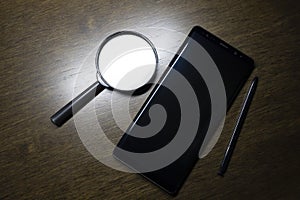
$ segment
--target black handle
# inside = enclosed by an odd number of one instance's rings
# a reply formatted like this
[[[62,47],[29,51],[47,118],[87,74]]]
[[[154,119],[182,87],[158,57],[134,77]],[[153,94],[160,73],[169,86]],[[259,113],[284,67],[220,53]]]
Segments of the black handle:
[[[103,86],[97,81],[90,86],[84,91],[71,101],[58,111],[50,118],[53,123],[57,126],[59,127],[61,126],[70,119],[82,108],[88,103],[96,96],[102,91],[106,88]]]

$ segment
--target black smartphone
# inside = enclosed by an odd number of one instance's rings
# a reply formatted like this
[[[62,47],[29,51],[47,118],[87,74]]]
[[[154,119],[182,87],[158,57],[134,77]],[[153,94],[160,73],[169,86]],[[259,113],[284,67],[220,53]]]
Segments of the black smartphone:
[[[168,144],[175,136],[179,126],[181,114],[180,106],[178,101],[172,92],[167,88],[168,84],[179,87],[181,83],[171,71],[175,70],[184,76],[188,81],[192,87],[198,99],[198,103],[201,113],[201,119],[199,122],[196,136],[191,144],[183,154],[176,160],[170,164],[160,169],[145,173],[140,174],[172,195],[176,195],[191,171],[198,159],[198,154],[208,129],[211,113],[211,101],[208,88],[203,78],[187,60],[180,56],[190,48],[191,40],[195,41],[203,47],[214,61],[220,73],[224,83],[227,101],[227,111],[231,105],[253,70],[255,65],[251,58],[199,26],[195,26],[190,32],[179,50],[170,63],[166,73],[163,74],[158,84],[154,88],[129,127],[120,140],[117,146],[124,150],[137,153],[143,153],[152,152],[161,148]],[[163,106],[167,113],[167,118],[163,127],[157,134],[147,138],[143,138],[133,137],[130,133],[139,129],[135,125],[144,126],[150,123],[149,110],[154,104],[159,104]],[[132,169],[136,169],[144,164],[144,160],[140,159],[133,162],[116,147],[113,154],[116,158],[124,163]],[[189,134],[188,128],[184,134]],[[161,86],[164,81],[167,85]]]

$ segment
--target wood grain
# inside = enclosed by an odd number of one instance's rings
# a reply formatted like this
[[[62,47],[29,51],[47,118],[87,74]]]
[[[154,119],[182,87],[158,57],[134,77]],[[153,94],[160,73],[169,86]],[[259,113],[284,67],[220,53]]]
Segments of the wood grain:
[[[255,0],[251,1],[161,0],[142,1],[138,0],[111,1],[79,0],[70,1],[54,0],[0,1],[1,37],[0,44],[0,94],[1,98],[0,127],[0,199],[170,199],[172,198],[138,175],[120,172],[109,168],[92,157],[82,144],[77,134],[74,122],[70,121],[60,129],[51,124],[49,117],[72,98],[73,87],[75,82],[83,89],[96,80],[92,64],[86,69],[91,71],[84,80],[75,80],[92,51],[107,34],[122,29],[137,29],[143,27],[162,27],[187,34],[194,25],[200,25],[254,58],[257,67],[252,74],[260,77],[259,86],[238,143],[227,174],[223,179],[216,174],[247,88],[244,88],[228,114],[222,135],[212,152],[206,157],[198,162],[176,199],[300,199],[300,144],[300,104],[299,36],[300,6],[296,1],[261,1]],[[109,133],[109,137],[116,141],[120,134],[114,124],[109,105],[111,92],[105,91],[96,100],[96,107],[100,122]],[[137,112],[147,94],[132,99],[131,106],[132,115]],[[164,40],[164,36],[156,35],[146,31],[151,40]],[[180,44],[179,40],[169,48],[175,50]],[[167,53],[164,58],[166,62],[172,57]],[[163,71],[164,65],[159,70]]]

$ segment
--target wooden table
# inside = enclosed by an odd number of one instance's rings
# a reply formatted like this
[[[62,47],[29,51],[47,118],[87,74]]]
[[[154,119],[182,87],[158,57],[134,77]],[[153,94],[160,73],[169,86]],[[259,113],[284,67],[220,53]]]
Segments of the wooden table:
[[[300,88],[299,51],[300,39],[299,35],[300,7],[295,1],[238,1],[185,1],[181,0],[121,1],[93,1],[32,0],[16,1],[0,2],[1,30],[0,61],[1,70],[0,79],[1,122],[0,135],[0,199],[172,199],[168,195],[138,175],[116,171],[99,162],[86,150],[78,136],[75,125],[72,120],[59,129],[50,122],[49,117],[72,98],[75,81],[82,90],[95,80],[95,72],[93,63],[87,66],[86,58],[95,55],[90,54],[106,35],[117,30],[147,28],[141,33],[148,34],[151,40],[159,39],[164,40],[164,36],[150,34],[148,27],[161,27],[187,34],[194,25],[200,25],[254,58],[257,67],[252,74],[260,77],[259,86],[238,143],[228,171],[224,178],[217,176],[217,170],[228,142],[249,83],[243,89],[228,114],[223,132],[216,146],[208,156],[198,162],[188,178],[176,199],[300,199],[300,116]],[[110,137],[116,142],[121,134],[114,124],[110,109],[111,92],[106,91],[96,98],[98,119]],[[130,111],[134,116],[147,94],[132,99]],[[89,72],[85,80],[76,80],[77,75],[88,70]],[[179,41],[171,47],[175,49],[180,45]],[[166,60],[172,56],[165,56]]]

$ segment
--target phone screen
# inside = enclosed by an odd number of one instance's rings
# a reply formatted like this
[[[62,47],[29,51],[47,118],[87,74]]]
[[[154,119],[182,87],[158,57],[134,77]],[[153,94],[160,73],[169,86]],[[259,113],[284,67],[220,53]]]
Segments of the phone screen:
[[[189,83],[192,87],[198,100],[196,106],[200,107],[201,117],[197,125],[198,129],[195,137],[192,143],[180,157],[170,164],[160,169],[145,173],[140,174],[169,193],[169,194],[176,195],[198,159],[198,154],[206,134],[208,128],[211,115],[211,101],[208,88],[203,78],[189,62],[180,56],[183,52],[188,50],[191,39],[200,44],[207,52],[213,60],[217,67],[223,80],[225,88],[227,101],[227,109],[229,108],[250,75],[254,67],[254,64],[252,59],[202,28],[198,26],[193,28],[177,53],[172,60],[167,71],[160,80],[163,84],[154,88],[126,132],[122,137],[117,146],[122,149],[130,152],[141,153],[153,152],[162,148],[170,142],[175,137],[180,124],[182,113],[179,102],[174,93],[169,88],[180,88],[183,83],[176,74],[179,72]],[[151,107],[157,105],[163,106],[166,112],[166,118],[163,126],[157,134],[142,138],[137,137],[133,137],[131,133],[143,134],[148,131],[142,130],[137,126],[146,126],[150,123],[160,123],[160,117],[152,117],[150,121],[149,112]],[[117,149],[113,152],[115,157],[133,169],[137,169],[145,164],[145,160],[141,159],[132,160]],[[184,133],[190,134],[189,126]]]

